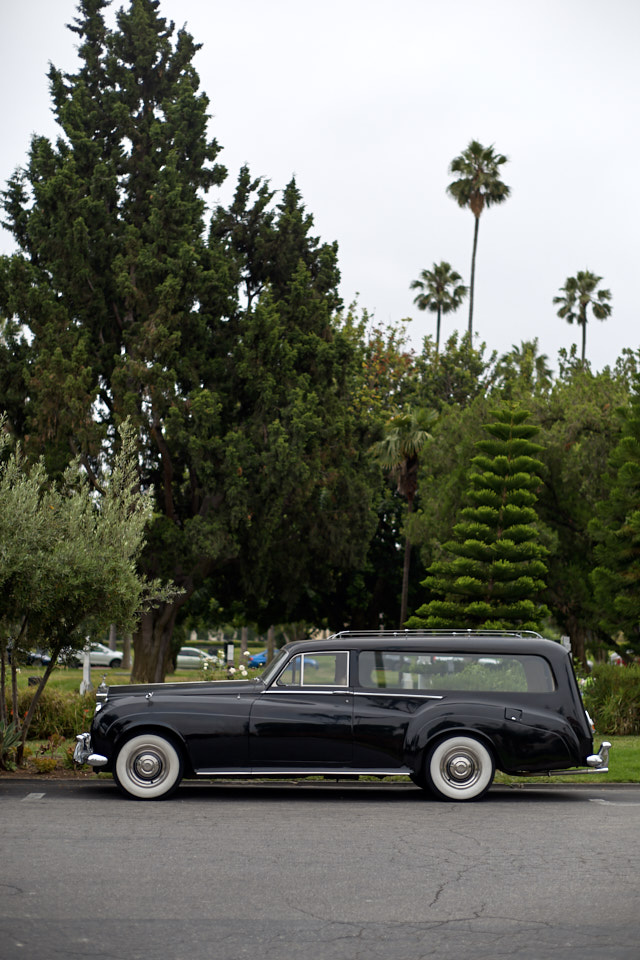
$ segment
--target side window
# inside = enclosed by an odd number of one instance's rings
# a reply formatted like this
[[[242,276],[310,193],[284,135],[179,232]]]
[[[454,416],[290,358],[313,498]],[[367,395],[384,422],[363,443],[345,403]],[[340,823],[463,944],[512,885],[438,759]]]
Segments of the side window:
[[[276,685],[290,687],[327,686],[347,686],[349,681],[348,674],[348,652],[333,652],[331,653],[300,654],[293,658],[277,678]]]
[[[550,666],[542,657],[523,655],[482,656],[460,653],[451,654],[379,651],[361,651],[358,663],[358,677],[360,686],[369,689],[394,689],[546,693],[554,690],[556,686]]]

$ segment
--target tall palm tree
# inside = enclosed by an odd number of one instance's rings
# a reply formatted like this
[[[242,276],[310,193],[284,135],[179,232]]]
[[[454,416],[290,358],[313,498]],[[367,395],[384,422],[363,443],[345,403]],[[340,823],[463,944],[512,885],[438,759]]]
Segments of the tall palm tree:
[[[450,312],[455,312],[461,304],[468,291],[467,287],[462,284],[462,277],[451,266],[448,262],[443,261],[438,264],[434,263],[431,270],[422,270],[419,279],[412,281],[409,289],[422,291],[413,300],[420,310],[428,310],[437,314],[436,356],[439,352],[441,321],[441,316]]]
[[[501,203],[510,196],[510,188],[500,178],[500,167],[507,162],[508,157],[494,152],[493,146],[485,147],[473,139],[463,153],[451,162],[449,173],[460,175],[447,188],[447,192],[454,198],[460,207],[469,207],[474,215],[475,221],[471,268],[469,307],[469,336],[473,334],[473,319],[475,268],[479,221],[484,208]]]
[[[423,407],[415,410],[408,406],[392,415],[385,425],[383,438],[372,446],[371,451],[383,469],[387,470],[396,481],[398,492],[408,500],[408,515],[406,529],[400,616],[399,626],[402,627],[407,618],[408,592],[411,547],[409,522],[417,489],[419,455],[423,447],[431,438],[430,430],[437,418],[437,412]]]
[[[566,319],[571,324],[575,321],[582,326],[582,347],[581,360],[585,362],[586,342],[587,308],[590,305],[595,319],[604,320],[610,316],[612,307],[609,302],[612,298],[611,290],[605,289],[598,290],[596,295],[596,288],[602,278],[586,270],[577,272],[576,276],[567,278],[564,286],[560,288],[560,295],[553,298],[553,303],[561,305],[557,313],[558,317]]]

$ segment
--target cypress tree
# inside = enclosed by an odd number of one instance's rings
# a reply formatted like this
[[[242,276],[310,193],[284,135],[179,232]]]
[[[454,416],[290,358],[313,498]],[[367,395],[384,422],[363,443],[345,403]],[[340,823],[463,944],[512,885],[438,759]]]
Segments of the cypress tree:
[[[536,456],[542,448],[532,441],[538,428],[526,422],[530,416],[526,410],[509,405],[492,412],[493,421],[484,427],[489,438],[476,442],[477,455],[471,460],[468,476],[467,506],[462,509],[459,522],[454,526],[452,539],[443,546],[448,556],[431,564],[423,584],[432,596],[407,623],[410,627],[538,630],[549,611],[538,599],[545,586],[546,566],[543,559],[546,552],[538,537],[535,507],[542,465]]]
[[[225,179],[217,142],[208,136],[208,99],[200,90],[193,59],[198,47],[189,34],[161,17],[158,0],[129,0],[111,30],[103,19],[108,0],[80,0],[72,29],[78,37],[79,69],[70,75],[52,67],[49,75],[55,115],[62,131],[57,142],[34,136],[27,165],[13,176],[3,195],[5,218],[19,251],[0,260],[0,312],[28,330],[28,352],[23,364],[26,447],[44,455],[49,474],[60,475],[75,454],[96,483],[101,463],[113,455],[118,425],[128,416],[138,431],[140,487],[155,489],[154,519],[141,565],[148,577],[174,581],[183,591],[178,598],[144,614],[134,638],[134,680],[161,681],[171,662],[173,629],[189,598],[206,582],[215,608],[251,600],[257,614],[267,606],[271,622],[279,622],[338,565],[361,560],[371,531],[369,465],[351,395],[359,348],[339,325],[337,245],[318,242],[293,180],[275,210],[270,207],[273,192],[243,169],[230,211],[216,211],[206,231],[206,193]]]

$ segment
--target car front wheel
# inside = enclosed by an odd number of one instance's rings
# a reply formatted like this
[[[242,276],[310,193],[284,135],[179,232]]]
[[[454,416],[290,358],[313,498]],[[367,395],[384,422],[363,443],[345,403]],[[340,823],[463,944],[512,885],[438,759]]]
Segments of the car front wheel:
[[[116,669],[121,667],[122,661],[119,659],[114,659],[110,661],[109,666],[110,669]]]
[[[495,769],[494,760],[489,750],[475,738],[462,736],[454,736],[439,743],[429,751],[425,766],[425,777],[428,788],[440,799],[466,801],[478,799],[489,789],[493,780]]]
[[[114,778],[122,791],[129,796],[139,799],[157,799],[169,797],[177,788],[182,777],[182,758],[173,744],[163,737],[155,734],[144,734],[133,738],[124,744],[117,755],[114,772]]]

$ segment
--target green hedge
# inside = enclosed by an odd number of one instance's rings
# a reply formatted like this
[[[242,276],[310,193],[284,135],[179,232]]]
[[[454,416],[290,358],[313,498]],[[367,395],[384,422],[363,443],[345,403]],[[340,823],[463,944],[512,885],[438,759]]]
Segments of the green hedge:
[[[580,681],[585,705],[593,719],[598,730],[617,735],[640,735],[640,665],[622,666],[601,664],[594,667],[589,677]]]
[[[70,738],[81,732],[88,730],[95,708],[95,691],[82,696],[78,693],[51,689],[47,687],[43,692],[29,728],[28,738],[36,740],[45,739],[55,735]],[[18,711],[20,718],[24,719],[35,693],[35,687],[20,690],[18,698]],[[7,708],[9,719],[13,718],[10,699],[7,699]]]

